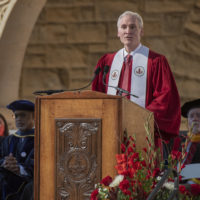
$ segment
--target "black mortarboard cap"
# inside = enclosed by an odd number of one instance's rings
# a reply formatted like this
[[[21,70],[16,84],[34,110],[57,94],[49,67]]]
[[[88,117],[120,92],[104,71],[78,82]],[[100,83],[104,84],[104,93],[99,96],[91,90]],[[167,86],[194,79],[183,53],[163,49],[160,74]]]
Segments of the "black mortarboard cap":
[[[195,108],[199,108],[200,106],[200,99],[196,99],[196,100],[189,101],[184,104],[181,108],[181,113],[183,117],[187,118],[187,115],[190,109]]]
[[[17,110],[23,110],[30,111],[34,112],[34,103],[30,102],[32,101],[24,100],[17,100],[15,101],[14,101],[8,105],[6,107],[14,112]]]

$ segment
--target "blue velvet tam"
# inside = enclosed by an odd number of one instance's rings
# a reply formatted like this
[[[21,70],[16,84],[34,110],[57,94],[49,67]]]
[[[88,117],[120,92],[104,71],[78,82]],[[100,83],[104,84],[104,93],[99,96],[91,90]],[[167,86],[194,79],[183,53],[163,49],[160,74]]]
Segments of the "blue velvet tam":
[[[194,108],[200,108],[200,99],[196,99],[196,100],[189,101],[184,104],[181,108],[181,113],[183,117],[187,118],[188,116],[187,115],[190,110]]]
[[[24,100],[17,100],[15,101],[14,101],[8,105],[6,107],[14,112],[18,110],[22,110],[35,112],[34,111],[34,103],[30,102],[32,101]]]

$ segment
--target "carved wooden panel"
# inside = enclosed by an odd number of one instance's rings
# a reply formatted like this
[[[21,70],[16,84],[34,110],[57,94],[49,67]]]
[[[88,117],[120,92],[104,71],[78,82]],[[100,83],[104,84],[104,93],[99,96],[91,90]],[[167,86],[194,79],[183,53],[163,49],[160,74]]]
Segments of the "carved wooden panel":
[[[99,182],[101,175],[101,137],[101,119],[56,119],[56,170],[55,177],[56,185],[55,183],[56,199],[59,200],[90,200],[90,195],[94,188],[95,183]]]

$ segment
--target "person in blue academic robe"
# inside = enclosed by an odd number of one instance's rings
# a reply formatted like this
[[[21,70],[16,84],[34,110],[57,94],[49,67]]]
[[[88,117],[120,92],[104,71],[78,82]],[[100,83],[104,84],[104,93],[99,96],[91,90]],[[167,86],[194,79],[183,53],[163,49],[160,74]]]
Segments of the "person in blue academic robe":
[[[17,200],[19,199],[24,187],[29,181],[33,180],[34,158],[34,104],[27,100],[18,100],[8,104],[7,108],[12,110],[14,114],[15,118],[15,122],[17,130],[16,133],[7,136],[1,144],[0,161],[0,200],[9,200],[13,199]]]

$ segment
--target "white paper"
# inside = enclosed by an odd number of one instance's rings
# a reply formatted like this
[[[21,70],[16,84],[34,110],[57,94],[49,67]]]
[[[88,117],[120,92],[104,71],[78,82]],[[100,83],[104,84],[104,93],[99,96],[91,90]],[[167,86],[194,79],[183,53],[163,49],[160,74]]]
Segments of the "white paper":
[[[193,178],[200,178],[200,163],[197,163],[193,164],[189,164],[184,167],[181,172],[180,174],[182,177],[183,175],[182,180],[185,180]]]

